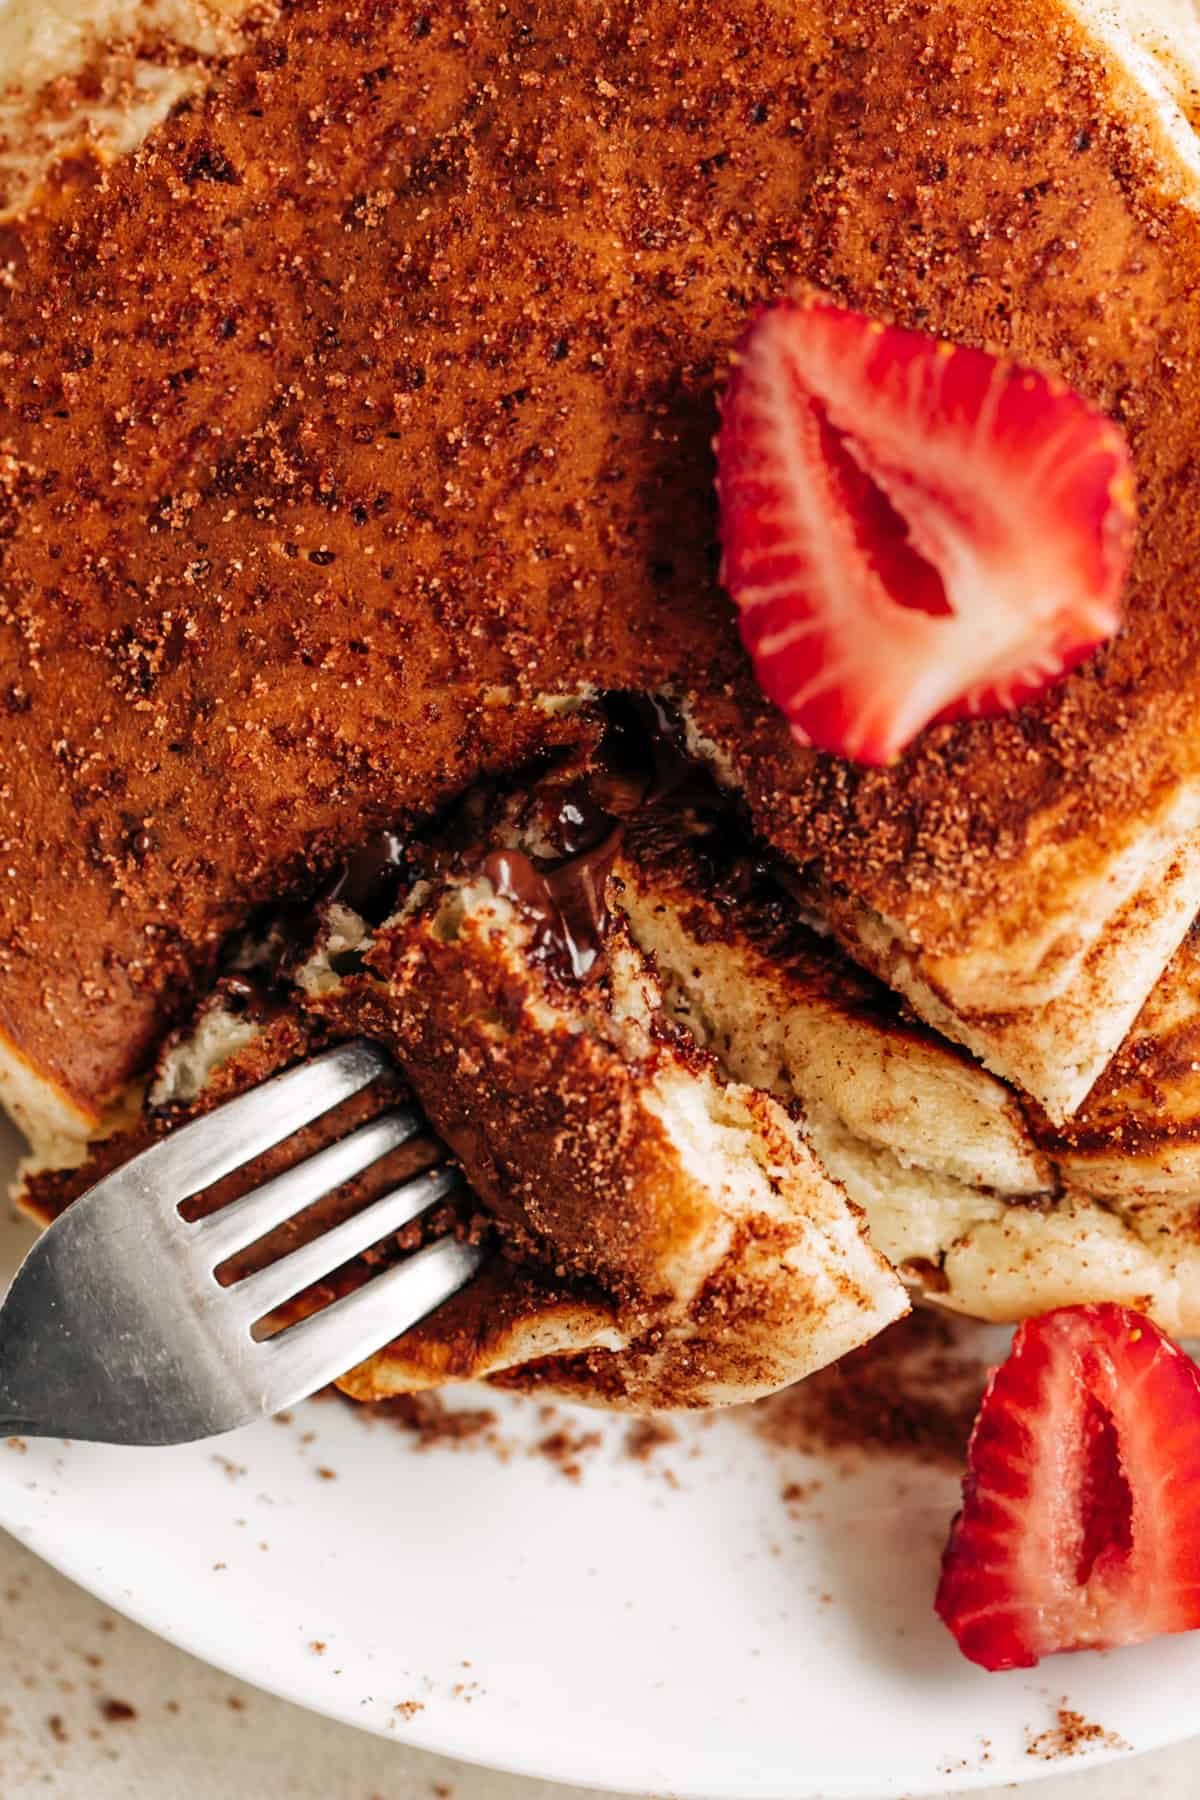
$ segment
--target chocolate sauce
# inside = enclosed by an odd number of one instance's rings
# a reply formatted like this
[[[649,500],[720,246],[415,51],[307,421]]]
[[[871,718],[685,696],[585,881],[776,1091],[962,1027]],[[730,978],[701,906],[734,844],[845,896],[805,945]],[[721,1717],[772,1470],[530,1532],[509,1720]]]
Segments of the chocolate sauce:
[[[409,866],[406,839],[396,830],[384,829],[375,833],[351,853],[327,894],[328,900],[341,903],[360,915],[370,924],[379,925],[394,911],[402,891],[414,878]]]
[[[788,905],[786,890],[798,878],[756,847],[738,799],[721,789],[709,770],[688,752],[683,724],[668,703],[649,695],[624,692],[604,696],[605,736],[582,774],[578,760],[558,768],[544,761],[527,768],[515,788],[490,777],[474,783],[416,840],[394,829],[378,830],[350,855],[324,897],[347,905],[374,927],[384,923],[416,880],[441,874],[479,872],[533,924],[531,953],[563,977],[583,981],[597,972],[610,920],[604,888],[628,821],[642,844],[658,839],[666,856],[673,840],[702,858],[712,895],[722,904],[773,897]],[[515,848],[487,848],[512,794],[529,797],[524,823],[538,822],[535,838],[553,852],[537,858]]]
[[[246,974],[236,972],[220,977],[220,984],[226,1007],[229,1011],[239,1013],[247,1011],[255,1002],[261,998],[262,986]]]
[[[611,833],[614,825],[614,816],[600,804],[587,780],[582,780],[575,783],[559,797],[547,827],[568,857],[589,851]]]
[[[493,850],[484,860],[481,870],[500,896],[513,902],[533,924],[532,953],[575,980],[584,980],[593,972],[601,955],[610,916],[605,901],[605,884],[621,840],[622,826],[609,820],[610,830],[600,842],[566,860],[540,867],[520,850]]]
[[[682,720],[668,701],[643,693],[622,692],[606,695],[603,702],[608,724],[602,755],[641,769],[646,781],[643,803],[651,805],[683,788],[691,788],[699,776],[708,791],[714,789],[711,778],[688,752]]]
[[[267,908],[257,908],[240,931],[227,940],[221,956],[220,985],[226,1001],[234,1011],[251,1010],[261,1004],[274,1004],[290,992],[292,975],[297,965],[305,960],[316,936],[317,920],[310,901],[286,900]]]
[[[811,896],[799,871],[764,846],[756,836],[741,796],[720,786],[710,769],[688,751],[683,722],[669,702],[647,695],[624,693],[605,696],[604,709],[610,725],[600,752],[601,763],[639,772],[644,784],[632,829],[642,849],[652,848],[669,861],[674,844],[698,860],[705,892],[723,908],[751,903],[759,912],[774,908],[782,919],[811,916]]]

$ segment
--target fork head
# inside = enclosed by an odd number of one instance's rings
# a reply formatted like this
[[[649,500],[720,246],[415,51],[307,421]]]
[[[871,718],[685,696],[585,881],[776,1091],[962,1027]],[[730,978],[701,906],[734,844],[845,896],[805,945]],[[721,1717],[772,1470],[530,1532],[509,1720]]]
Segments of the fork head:
[[[223,1284],[216,1272],[233,1256],[424,1129],[419,1113],[401,1107],[382,1114],[216,1212],[189,1223],[179,1206],[346,1100],[391,1069],[379,1047],[358,1041],[339,1046],[223,1105],[141,1152],[74,1202],[31,1247],[0,1309],[0,1431],[130,1444],[171,1444],[219,1434],[296,1403],[403,1333],[468,1282],[482,1262],[482,1250],[447,1236],[382,1271],[323,1309],[264,1338],[253,1330],[271,1312],[461,1187],[459,1172],[443,1165],[401,1183],[346,1220],[242,1280]]]

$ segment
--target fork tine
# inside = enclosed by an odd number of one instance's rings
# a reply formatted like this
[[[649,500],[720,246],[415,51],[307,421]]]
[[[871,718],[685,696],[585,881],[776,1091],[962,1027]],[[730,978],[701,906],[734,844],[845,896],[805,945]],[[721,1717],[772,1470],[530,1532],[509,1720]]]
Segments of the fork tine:
[[[483,1249],[445,1237],[368,1281],[364,1286],[338,1300],[319,1313],[281,1331],[258,1347],[266,1366],[260,1383],[264,1408],[275,1412],[318,1390],[411,1328],[466,1284],[485,1261]]]
[[[423,1119],[412,1109],[395,1109],[379,1116],[215,1212],[184,1227],[213,1269],[318,1199],[355,1177],[389,1152],[423,1131]]]
[[[219,1107],[214,1113],[191,1122],[147,1149],[114,1173],[113,1188],[138,1190],[147,1202],[174,1206],[209,1186],[360,1091],[392,1066],[384,1050],[362,1039],[335,1047]]]
[[[435,1202],[463,1185],[461,1175],[455,1167],[441,1166],[401,1184],[343,1222],[222,1292],[221,1304],[235,1303],[248,1326],[413,1219]]]

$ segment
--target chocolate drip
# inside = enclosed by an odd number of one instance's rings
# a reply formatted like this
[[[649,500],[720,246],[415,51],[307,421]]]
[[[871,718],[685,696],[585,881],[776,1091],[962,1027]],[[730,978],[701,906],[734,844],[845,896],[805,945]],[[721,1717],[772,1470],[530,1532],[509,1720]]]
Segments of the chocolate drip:
[[[402,891],[412,878],[408,865],[406,840],[395,830],[383,829],[371,836],[350,855],[328,893],[328,899],[343,904],[359,914],[370,924],[379,925],[394,911]]]
[[[821,929],[812,919],[812,898],[801,872],[770,850],[757,838],[740,795],[721,787],[710,769],[688,751],[683,723],[669,702],[645,694],[624,693],[605,695],[604,708],[609,726],[599,755],[602,764],[640,777],[640,799],[629,825],[640,852],[659,856],[669,862],[677,850],[685,850],[702,866],[704,890],[721,906],[734,907],[751,901],[756,908],[773,907],[783,919],[801,917]]]
[[[596,971],[610,922],[605,896],[607,879],[627,826],[641,849],[670,858],[674,844],[703,859],[712,896],[726,905],[753,897],[795,907],[800,878],[757,846],[738,799],[721,788],[708,769],[688,752],[682,723],[667,702],[643,693],[619,692],[604,696],[604,735],[587,764],[533,765],[513,787],[488,777],[475,783],[417,840],[394,829],[379,830],[351,854],[324,897],[348,905],[374,927],[384,923],[416,880],[478,870],[533,923],[531,953],[566,979],[585,980]],[[525,831],[552,855],[535,857],[517,848],[491,848],[508,807],[508,830]]]
[[[533,953],[575,980],[584,980],[592,973],[601,954],[610,918],[604,897],[607,878],[621,841],[622,827],[610,821],[607,835],[588,849],[561,862],[541,867],[521,851],[508,849],[493,851],[483,861],[482,872],[501,896],[516,905],[533,924]]]
[[[710,772],[688,750],[683,722],[672,704],[661,697],[643,693],[625,692],[606,694],[603,704],[608,726],[601,755],[608,763],[639,771],[644,783],[643,804],[653,805],[670,796],[682,805],[697,803],[711,807],[720,793]]]
[[[580,779],[558,797],[548,824],[548,829],[567,857],[574,857],[593,849],[613,831],[614,817],[598,800],[589,781]]]

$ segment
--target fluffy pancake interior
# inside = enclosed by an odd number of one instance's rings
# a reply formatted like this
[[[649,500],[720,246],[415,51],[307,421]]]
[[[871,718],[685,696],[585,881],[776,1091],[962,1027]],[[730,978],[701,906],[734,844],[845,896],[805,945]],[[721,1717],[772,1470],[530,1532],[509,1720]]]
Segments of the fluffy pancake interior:
[[[812,1146],[870,1221],[872,1240],[915,1287],[942,1305],[986,1320],[1011,1321],[1078,1300],[1116,1299],[1141,1307],[1178,1335],[1200,1332],[1200,1102],[1197,1097],[1199,948],[1194,933],[1161,979],[1095,1104],[1064,1130],[1016,1097],[963,1053],[897,1021],[881,993],[871,1006],[862,975],[845,965],[840,987],[833,974],[838,953],[828,946],[819,970],[813,955],[772,958],[761,950],[776,929],[753,903],[698,898],[683,857],[642,861],[632,854],[618,866],[622,901],[641,943],[654,950],[671,1006],[736,1076],[752,1077],[805,1111]]]
[[[718,1404],[759,1394],[825,1364],[905,1310],[904,1290],[866,1240],[859,1215],[821,1168],[798,1126],[773,1099],[745,1084],[728,1082],[684,1033],[665,1029],[662,995],[652,969],[625,926],[615,925],[599,979],[582,985],[556,979],[530,955],[530,922],[484,878],[425,893],[375,938],[364,974],[330,987],[324,955],[301,976],[322,1015],[390,1043],[438,1131],[459,1155],[476,1191],[514,1245],[611,1297],[623,1346],[592,1354],[585,1368],[555,1368],[554,1383],[642,1406]]]

